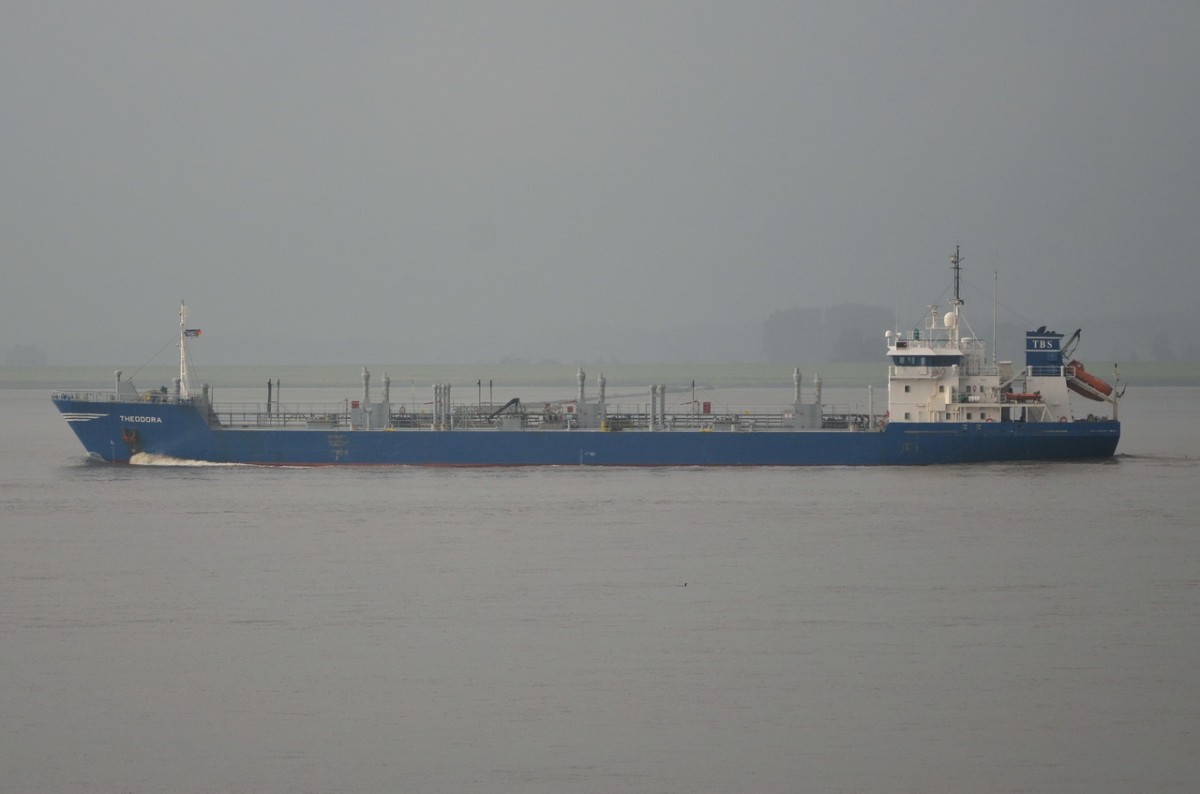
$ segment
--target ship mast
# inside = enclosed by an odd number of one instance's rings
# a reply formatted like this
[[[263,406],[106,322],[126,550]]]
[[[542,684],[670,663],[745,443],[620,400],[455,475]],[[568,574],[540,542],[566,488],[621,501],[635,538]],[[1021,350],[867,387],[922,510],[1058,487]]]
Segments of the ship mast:
[[[953,327],[949,333],[952,340],[957,344],[960,338],[961,311],[965,301],[961,297],[961,265],[962,259],[959,245],[956,243],[955,253],[949,257],[954,275],[954,293],[952,303]],[[946,316],[946,325],[950,326],[950,315]],[[934,322],[938,321],[935,315]]]
[[[997,362],[998,333],[997,318],[998,294],[998,270],[994,270],[993,303],[993,333],[991,341],[992,349],[992,362],[994,366]]]
[[[955,253],[950,257],[951,267],[954,272],[954,297],[953,302],[956,307],[964,306],[964,302],[961,298],[960,291],[961,269],[961,263],[963,259],[960,255],[960,246],[956,244]]]
[[[180,354],[179,377],[180,382],[181,396],[186,397],[190,396],[190,387],[187,362],[186,343],[186,305],[181,299],[179,314],[179,348]]]

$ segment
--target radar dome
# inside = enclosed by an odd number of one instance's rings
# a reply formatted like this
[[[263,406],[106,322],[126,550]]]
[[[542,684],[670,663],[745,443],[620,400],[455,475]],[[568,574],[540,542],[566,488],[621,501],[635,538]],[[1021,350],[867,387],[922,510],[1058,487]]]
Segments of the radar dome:
[[[955,328],[957,325],[957,315],[953,312],[947,312],[944,317],[944,326],[947,328]]]

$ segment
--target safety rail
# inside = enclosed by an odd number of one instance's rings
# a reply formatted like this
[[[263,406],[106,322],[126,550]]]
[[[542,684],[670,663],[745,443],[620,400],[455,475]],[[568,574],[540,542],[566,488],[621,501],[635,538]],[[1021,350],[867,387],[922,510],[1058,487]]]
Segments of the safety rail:
[[[704,430],[753,431],[793,430],[796,425],[792,405],[727,404],[715,405],[707,401],[684,401],[662,416],[655,416],[646,404],[606,404],[602,427],[599,416],[591,415],[597,425],[589,429],[620,430]],[[211,424],[224,427],[279,429],[293,428],[356,429],[355,411],[348,400],[334,403],[265,404],[258,402],[212,403],[205,412]],[[453,429],[492,429],[511,426],[513,416],[520,417],[524,429],[574,429],[579,427],[580,417],[572,405],[549,403],[539,409],[524,405],[519,412],[494,416],[494,406],[467,403],[455,406],[449,411]],[[55,399],[95,402],[149,402],[204,406],[202,399],[150,391],[133,398],[110,391],[59,391],[52,392]],[[408,412],[403,405],[393,407],[386,425],[388,429],[430,429],[434,421],[433,412],[424,411]],[[821,424],[827,429],[850,428],[866,423],[858,413],[835,406],[826,406]]]
[[[272,405],[270,412],[260,403],[221,403],[212,405],[210,417],[223,426],[283,428],[290,427],[305,427],[314,422],[330,423],[334,426],[349,426],[349,412],[344,403],[323,403],[280,405]]]
[[[197,401],[191,397],[176,397],[173,393],[151,392],[145,392],[134,395],[124,394],[119,394],[113,391],[93,390],[58,390],[51,393],[52,399],[86,402],[134,402],[180,404],[192,404]]]

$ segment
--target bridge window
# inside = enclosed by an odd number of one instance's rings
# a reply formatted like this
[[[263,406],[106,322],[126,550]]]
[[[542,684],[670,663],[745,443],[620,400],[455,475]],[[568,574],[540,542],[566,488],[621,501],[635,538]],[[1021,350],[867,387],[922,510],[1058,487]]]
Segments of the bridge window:
[[[893,365],[898,366],[933,367],[951,367],[959,365],[961,356],[955,355],[892,355]]]

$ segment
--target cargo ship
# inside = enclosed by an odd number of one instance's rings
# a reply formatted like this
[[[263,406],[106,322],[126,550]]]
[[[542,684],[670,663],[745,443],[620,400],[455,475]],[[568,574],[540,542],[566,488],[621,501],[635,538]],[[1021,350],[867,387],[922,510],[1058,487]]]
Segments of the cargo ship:
[[[432,384],[430,401],[417,405],[393,404],[386,374],[377,400],[372,398],[369,371],[362,370],[362,398],[321,406],[289,406],[267,396],[266,403],[215,403],[209,386],[192,387],[186,348],[200,331],[187,327],[186,306],[179,306],[179,374],[171,389],[141,392],[117,371],[112,391],[55,391],[51,397],[91,458],[112,463],[183,461],[282,466],[367,465],[464,466],[790,466],[929,465],[1008,461],[1105,459],[1114,456],[1120,437],[1118,403],[1125,390],[1092,374],[1071,354],[1080,339],[1040,328],[1026,333],[1024,367],[988,358],[984,342],[971,331],[960,295],[961,261],[958,249],[951,258],[954,297],[944,311],[933,305],[918,328],[886,331],[887,399],[877,412],[870,387],[865,412],[823,405],[820,378],[806,391],[799,370],[792,371],[793,400],[771,409],[716,406],[710,401],[678,400],[669,411],[666,384],[652,384],[631,404],[609,397],[603,374],[589,396],[585,372],[578,370],[575,395],[556,402],[454,403],[451,384]],[[1070,394],[1108,406],[1108,416],[1074,413]]]

